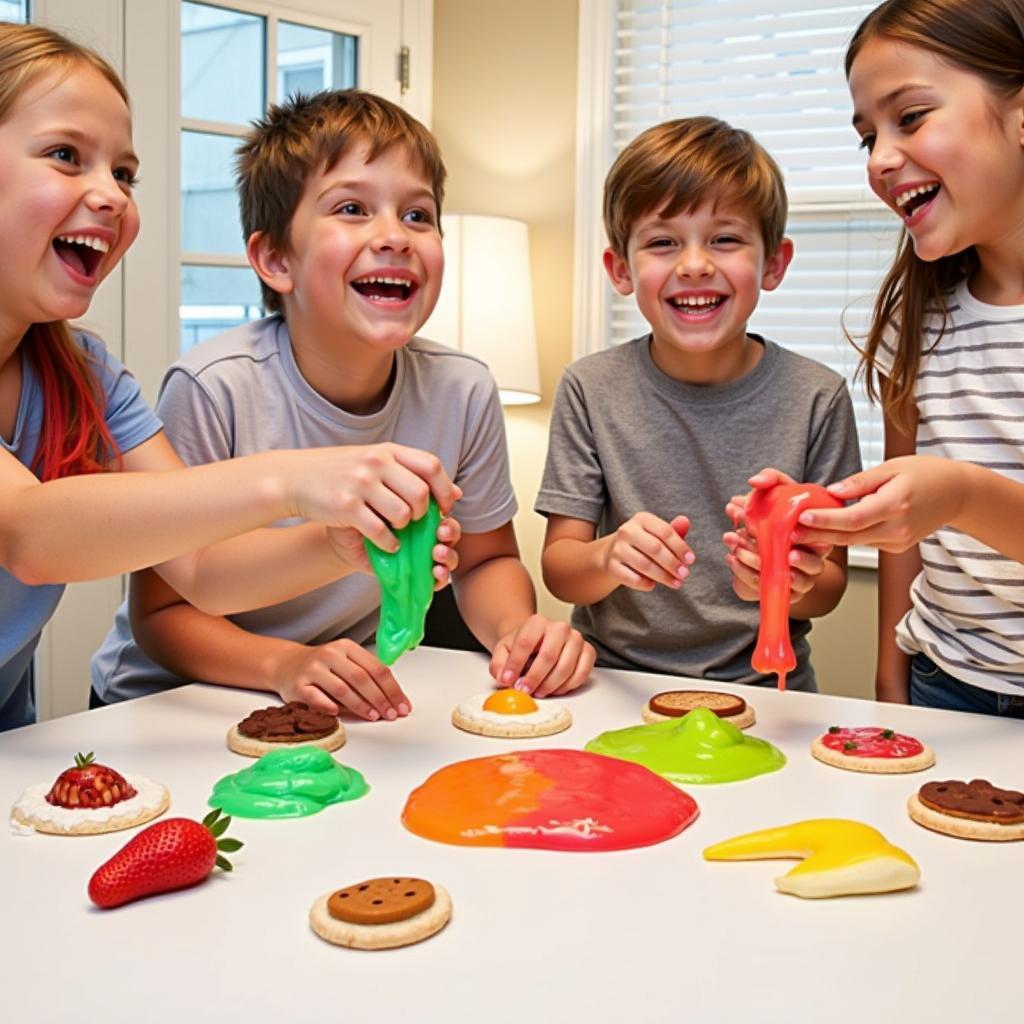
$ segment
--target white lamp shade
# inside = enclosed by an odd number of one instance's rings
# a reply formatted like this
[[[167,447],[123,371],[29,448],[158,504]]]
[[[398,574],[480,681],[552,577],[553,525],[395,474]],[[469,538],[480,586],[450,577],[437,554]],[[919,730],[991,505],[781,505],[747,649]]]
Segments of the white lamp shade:
[[[419,332],[422,336],[472,354],[485,361],[496,379],[503,404],[527,404],[539,401],[541,396],[532,297],[527,226],[523,221],[491,216],[448,214],[443,216],[445,267],[443,285],[435,311]]]

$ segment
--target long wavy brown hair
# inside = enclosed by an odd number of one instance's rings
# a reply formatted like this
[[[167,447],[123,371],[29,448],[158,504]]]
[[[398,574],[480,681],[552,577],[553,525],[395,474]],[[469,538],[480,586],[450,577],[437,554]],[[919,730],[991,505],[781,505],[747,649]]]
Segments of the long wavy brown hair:
[[[41,435],[32,468],[43,480],[102,470],[120,454],[105,422],[103,393],[86,352],[76,343],[66,321],[32,324],[21,343],[38,376],[43,396],[43,418]],[[128,105],[127,90],[114,69],[93,51],[43,26],[0,23],[0,121],[4,120],[27,88],[45,73],[67,74],[83,63],[94,68],[106,78]]]
[[[847,78],[859,53],[867,42],[880,37],[924,49],[956,67],[981,78],[996,97],[1008,98],[1024,87],[1024,0],[886,0],[861,22],[847,50],[845,64]],[[948,322],[948,294],[955,285],[978,270],[979,260],[974,248],[927,263],[915,254],[911,240],[905,229],[901,233],[895,259],[884,280],[874,306],[871,324],[861,352],[859,373],[863,373],[871,400],[882,398],[887,414],[900,428],[910,428],[914,415],[914,390],[922,354],[922,330],[926,316],[933,312],[941,318],[940,338]],[[895,356],[884,389],[876,359],[883,337],[895,333]]]

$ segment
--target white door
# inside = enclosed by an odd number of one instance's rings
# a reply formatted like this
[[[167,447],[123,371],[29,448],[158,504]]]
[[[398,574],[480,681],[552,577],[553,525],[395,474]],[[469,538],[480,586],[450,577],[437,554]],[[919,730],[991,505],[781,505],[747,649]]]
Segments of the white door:
[[[357,86],[396,100],[429,125],[431,80],[432,0],[280,0],[276,2],[156,0],[34,0],[31,20],[63,30],[98,50],[123,73],[133,105],[134,141],[141,160],[138,200],[143,228],[123,264],[101,288],[86,320],[135,373],[152,403],[165,368],[185,347],[240,320],[259,315],[257,280],[247,265],[238,226],[231,171],[232,152],[250,119],[260,116],[267,105],[297,90]],[[90,657],[108,631],[124,587],[120,578],[70,586],[56,616],[44,634],[37,658],[37,698],[42,719],[87,707]],[[400,81],[400,50],[410,50],[405,84]]]

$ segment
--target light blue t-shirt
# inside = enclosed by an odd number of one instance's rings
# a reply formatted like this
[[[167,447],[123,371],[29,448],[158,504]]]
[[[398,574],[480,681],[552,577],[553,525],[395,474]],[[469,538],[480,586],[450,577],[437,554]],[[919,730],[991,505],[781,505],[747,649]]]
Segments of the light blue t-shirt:
[[[56,608],[64,589],[64,584],[26,585],[0,567],[0,731],[30,724],[35,720],[32,671],[32,658],[42,630]],[[77,331],[74,338],[85,350],[92,361],[106,399],[105,416],[108,429],[121,452],[127,452],[160,431],[161,423],[142,398],[138,384],[119,361],[109,354],[99,339]],[[42,395],[40,382],[30,359],[22,352],[22,386],[13,438],[10,444],[0,436],[0,444],[29,468],[35,457],[42,427]]]

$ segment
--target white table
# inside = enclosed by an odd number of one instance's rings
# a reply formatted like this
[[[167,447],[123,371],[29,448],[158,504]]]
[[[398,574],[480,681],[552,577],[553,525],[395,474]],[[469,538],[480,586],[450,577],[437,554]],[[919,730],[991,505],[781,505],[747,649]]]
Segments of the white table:
[[[652,675],[600,670],[585,690],[567,700],[575,719],[570,731],[542,741],[497,741],[458,732],[448,721],[456,702],[490,686],[483,657],[423,648],[402,658],[396,672],[416,705],[414,715],[395,724],[348,722],[349,742],[335,757],[366,775],[371,794],[299,821],[234,820],[231,832],[246,842],[230,875],[218,872],[202,886],[104,912],[91,907],[85,894],[89,875],[134,833],[75,838],[0,835],[0,971],[4,1021],[158,1022],[239,1021],[674,1021],[850,1021],[1023,1021],[1021,977],[1024,925],[1024,843],[971,843],[933,834],[909,821],[906,796],[928,779],[986,777],[999,786],[1024,787],[1024,723],[821,696],[732,688],[754,701],[759,722],[750,732],[782,747],[790,761],[783,771],[740,783],[687,788],[702,809],[696,823],[671,841],[639,850],[586,854],[439,845],[411,834],[399,822],[406,795],[434,770],[453,761],[535,745],[578,748],[601,731],[639,723],[639,708],[650,694],[683,682]],[[214,780],[249,763],[226,749],[223,736],[231,724],[268,700],[261,694],[195,686],[42,724],[0,736],[1,796],[9,805],[28,784],[53,779],[80,749],[121,770],[145,774],[170,786],[173,815],[201,817]],[[742,832],[818,816],[851,817],[872,824],[917,859],[923,873],[919,889],[902,894],[810,901],[778,894],[772,883],[792,862],[707,863],[702,848]],[[383,953],[350,951],[323,943],[308,929],[307,910],[318,893],[391,872],[425,877],[448,887],[456,910],[447,929],[423,944]],[[889,726],[928,741],[938,753],[934,769],[908,776],[874,777],[830,768],[810,758],[809,743],[830,724]]]

